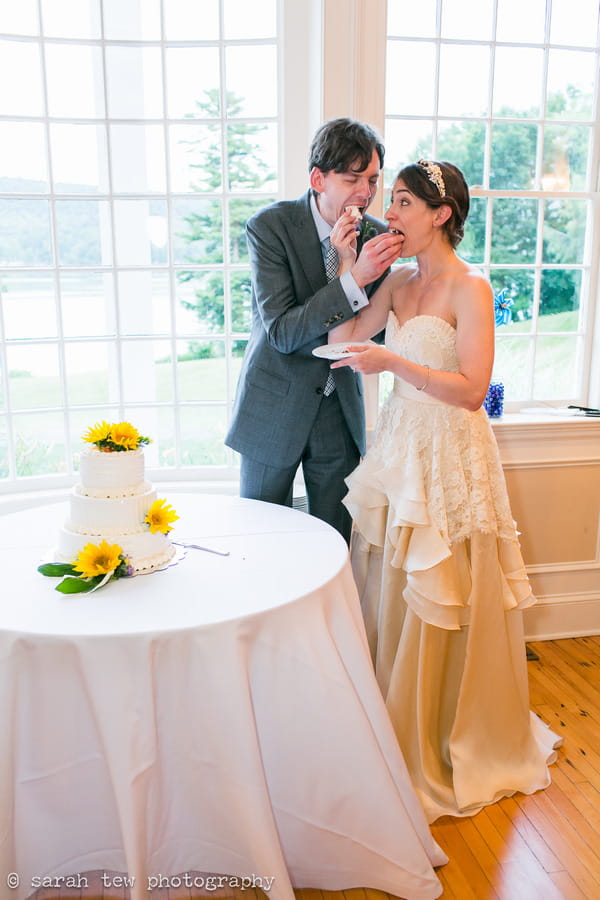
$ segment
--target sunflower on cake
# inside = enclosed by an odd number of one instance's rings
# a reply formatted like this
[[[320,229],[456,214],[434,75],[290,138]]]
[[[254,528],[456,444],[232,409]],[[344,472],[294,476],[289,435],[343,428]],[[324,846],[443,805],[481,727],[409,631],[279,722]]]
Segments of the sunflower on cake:
[[[168,563],[176,553],[168,535],[179,515],[164,499],[158,499],[156,490],[145,479],[144,445],[150,443],[150,439],[141,435],[128,421],[112,424],[103,421],[90,427],[82,439],[87,445],[80,455],[80,479],[69,496],[69,517],[60,531],[53,562],[39,567],[39,571],[46,575],[70,575],[56,588],[64,592],[91,591],[115,578],[152,571]]]

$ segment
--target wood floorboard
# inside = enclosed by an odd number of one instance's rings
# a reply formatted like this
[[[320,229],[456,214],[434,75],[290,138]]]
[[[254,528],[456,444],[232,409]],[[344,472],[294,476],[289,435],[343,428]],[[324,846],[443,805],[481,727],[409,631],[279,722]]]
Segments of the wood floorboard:
[[[529,644],[540,659],[528,662],[531,707],[563,740],[556,764],[551,767],[552,783],[547,790],[528,796],[516,794],[480,811],[476,816],[461,819],[445,817],[432,825],[432,834],[449,857],[449,863],[437,871],[443,890],[440,900],[600,900],[600,635]],[[100,872],[87,874],[88,888],[38,889],[30,900],[128,900],[128,889],[103,884]],[[148,900],[268,900],[268,895],[257,889],[222,888],[213,891],[182,886],[163,887],[148,893]],[[342,891],[295,890],[296,900],[408,900],[362,886]]]

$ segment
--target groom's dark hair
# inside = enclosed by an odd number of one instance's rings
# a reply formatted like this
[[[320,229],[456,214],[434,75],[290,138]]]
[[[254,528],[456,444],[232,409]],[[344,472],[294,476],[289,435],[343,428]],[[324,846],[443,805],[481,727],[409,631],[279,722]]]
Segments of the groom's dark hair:
[[[325,173],[332,171],[339,173],[346,172],[358,165],[358,171],[363,171],[370,165],[374,149],[378,154],[381,168],[383,168],[385,150],[382,140],[373,128],[367,124],[348,118],[337,118],[324,123],[317,131],[311,144],[309,158],[309,172],[315,167]]]

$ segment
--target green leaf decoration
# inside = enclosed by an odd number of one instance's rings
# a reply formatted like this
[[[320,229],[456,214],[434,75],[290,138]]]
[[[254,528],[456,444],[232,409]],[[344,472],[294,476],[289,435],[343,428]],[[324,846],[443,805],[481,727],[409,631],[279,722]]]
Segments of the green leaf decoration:
[[[88,592],[92,591],[104,576],[96,576],[90,580],[78,577],[67,577],[55,587],[56,590],[67,594]]]
[[[73,564],[57,563],[47,563],[39,566],[37,571],[46,576],[55,577],[60,577],[66,575],[72,575],[75,570]]]

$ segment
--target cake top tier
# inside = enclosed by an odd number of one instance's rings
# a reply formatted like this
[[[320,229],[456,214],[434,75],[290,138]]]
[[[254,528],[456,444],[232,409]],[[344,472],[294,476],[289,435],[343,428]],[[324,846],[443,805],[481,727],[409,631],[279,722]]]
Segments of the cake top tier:
[[[137,493],[143,488],[145,471],[144,454],[142,448],[123,452],[106,452],[93,446],[84,448],[80,457],[80,493],[90,496],[125,496]]]

